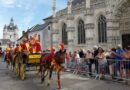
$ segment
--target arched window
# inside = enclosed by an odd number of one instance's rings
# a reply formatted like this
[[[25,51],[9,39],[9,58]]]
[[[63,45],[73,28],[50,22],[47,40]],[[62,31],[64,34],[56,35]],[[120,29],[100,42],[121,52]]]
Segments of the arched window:
[[[68,45],[68,37],[67,32],[66,28],[67,30],[67,25],[64,23],[62,26],[62,43],[65,43],[63,44]]]
[[[78,24],[78,44],[85,44],[86,43],[85,36],[86,38],[85,33],[84,23],[81,19]]]
[[[106,17],[105,17],[102,15],[101,15],[98,20],[98,37],[99,43],[106,43],[107,41],[107,36],[106,23]]]

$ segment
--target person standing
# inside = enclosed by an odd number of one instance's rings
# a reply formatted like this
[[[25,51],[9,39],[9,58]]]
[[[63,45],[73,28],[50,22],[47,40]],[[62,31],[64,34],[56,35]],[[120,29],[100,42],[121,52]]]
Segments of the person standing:
[[[122,80],[121,77],[122,79],[123,71],[123,62],[122,61],[125,56],[124,50],[123,50],[121,45],[119,44],[118,46],[117,44],[117,48],[116,53],[112,51],[112,53],[116,55],[115,59],[114,68],[114,77],[117,77],[117,71],[119,71],[119,73],[120,77],[119,75],[120,79],[118,80]]]
[[[92,73],[92,65],[94,62],[93,56],[91,51],[89,50],[87,50],[86,57],[85,58],[86,62],[89,67],[89,74],[91,77]]]
[[[126,84],[128,84],[128,79],[130,79],[130,46],[129,46],[125,48],[125,60],[124,67],[126,71]]]
[[[97,56],[96,56],[98,60],[98,65],[99,65],[98,69],[100,73],[99,75],[99,79],[104,79],[106,71],[107,63],[105,52],[102,48],[99,48],[99,52]]]
[[[96,57],[98,54],[98,46],[94,46],[93,49],[94,50],[93,54],[95,66],[96,74],[100,74],[99,73],[98,70],[99,72],[98,67],[98,61]]]
[[[76,63],[76,67],[74,68],[76,68],[74,72],[72,73],[77,73],[79,71],[80,65],[80,57],[78,52],[76,50],[74,53],[74,59]]]

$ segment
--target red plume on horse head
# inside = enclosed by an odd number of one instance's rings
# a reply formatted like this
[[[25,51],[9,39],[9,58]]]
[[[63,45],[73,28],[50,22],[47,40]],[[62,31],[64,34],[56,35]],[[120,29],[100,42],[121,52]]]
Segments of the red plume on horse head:
[[[62,43],[59,45],[61,50],[63,50],[65,47],[64,43]]]

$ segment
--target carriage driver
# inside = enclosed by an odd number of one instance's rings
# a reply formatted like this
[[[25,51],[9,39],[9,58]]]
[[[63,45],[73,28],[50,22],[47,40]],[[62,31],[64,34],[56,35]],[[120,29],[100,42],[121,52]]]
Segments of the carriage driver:
[[[24,58],[24,62],[28,61],[27,60],[27,56],[29,53],[29,44],[27,38],[24,37],[22,40],[22,43],[21,43],[19,48],[21,48],[22,57]]]

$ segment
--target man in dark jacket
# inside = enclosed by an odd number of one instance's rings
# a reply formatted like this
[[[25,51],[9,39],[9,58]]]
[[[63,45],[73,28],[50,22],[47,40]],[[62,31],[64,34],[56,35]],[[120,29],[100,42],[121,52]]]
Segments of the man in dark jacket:
[[[93,55],[94,57],[95,67],[97,74],[99,73],[98,66],[98,59],[97,61],[96,57],[98,54],[98,46],[94,46],[93,48],[94,50]]]

